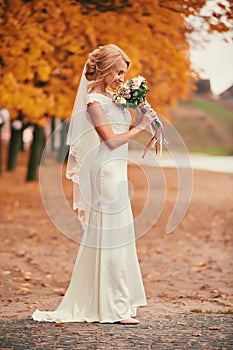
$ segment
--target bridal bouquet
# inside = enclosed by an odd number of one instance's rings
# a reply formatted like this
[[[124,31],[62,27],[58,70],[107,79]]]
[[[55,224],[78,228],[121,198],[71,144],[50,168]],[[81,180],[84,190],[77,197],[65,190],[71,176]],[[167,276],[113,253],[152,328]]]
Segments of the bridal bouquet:
[[[139,104],[145,101],[146,94],[150,91],[146,84],[146,80],[143,76],[139,76],[128,80],[124,83],[114,95],[113,97],[113,101],[118,104],[122,107],[127,107],[135,109]]]
[[[119,105],[123,108],[129,107],[135,109],[140,104],[141,111],[144,113],[151,108],[150,104],[146,100],[146,94],[150,91],[146,83],[146,79],[140,75],[138,77],[132,78],[126,81],[113,96],[113,102]],[[160,158],[162,153],[162,146],[163,142],[167,142],[164,137],[164,127],[156,112],[156,119],[152,122],[151,126],[151,130],[152,136],[150,140],[146,146],[145,150],[142,156],[143,159],[146,153],[151,145],[156,149],[156,155],[158,148],[158,142],[160,146]]]

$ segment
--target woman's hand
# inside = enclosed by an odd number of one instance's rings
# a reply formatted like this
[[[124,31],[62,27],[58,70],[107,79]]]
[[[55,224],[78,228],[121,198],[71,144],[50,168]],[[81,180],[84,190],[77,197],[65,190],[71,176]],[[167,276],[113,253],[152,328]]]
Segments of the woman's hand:
[[[151,108],[144,114],[143,113],[143,117],[141,121],[138,126],[142,129],[144,130],[147,129],[156,118],[156,114],[157,115],[155,111]]]
[[[134,126],[136,126],[140,124],[143,118],[144,114],[140,106],[141,104],[137,106],[136,111],[136,116],[134,122]]]
[[[136,117],[134,121],[134,126],[136,126],[140,124],[141,123],[145,113],[147,113],[145,112],[151,108],[150,104],[146,101],[141,103],[137,106],[136,111]]]

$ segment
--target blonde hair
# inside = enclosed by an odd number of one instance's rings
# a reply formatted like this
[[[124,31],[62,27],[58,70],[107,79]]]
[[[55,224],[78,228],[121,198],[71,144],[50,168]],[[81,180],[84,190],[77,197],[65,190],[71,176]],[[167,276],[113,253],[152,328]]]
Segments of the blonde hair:
[[[131,62],[125,52],[117,46],[113,44],[109,44],[107,45],[101,46],[93,51],[88,55],[88,59],[86,65],[86,70],[85,75],[88,81],[92,81],[94,82],[88,86],[92,87],[92,88],[102,81],[107,74],[109,74],[114,67],[123,60],[127,64],[127,68],[129,68]]]

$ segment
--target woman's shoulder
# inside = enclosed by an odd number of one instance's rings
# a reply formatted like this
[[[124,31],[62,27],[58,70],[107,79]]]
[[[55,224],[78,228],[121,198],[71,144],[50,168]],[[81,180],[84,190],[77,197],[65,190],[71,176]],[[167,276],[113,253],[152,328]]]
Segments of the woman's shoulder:
[[[112,101],[112,97],[104,95],[100,93],[93,91],[94,92],[89,92],[86,97],[86,104],[88,105],[89,103],[98,102],[102,104],[102,103],[106,103],[110,101]]]

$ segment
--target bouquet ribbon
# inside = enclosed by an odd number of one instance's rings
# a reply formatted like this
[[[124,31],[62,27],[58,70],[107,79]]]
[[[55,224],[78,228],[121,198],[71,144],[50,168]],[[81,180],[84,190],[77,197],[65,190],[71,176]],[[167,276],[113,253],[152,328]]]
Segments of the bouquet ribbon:
[[[144,158],[151,145],[155,148],[156,152],[156,156],[158,152],[158,143],[159,145],[160,153],[159,158],[161,158],[162,154],[162,147],[163,143],[168,143],[164,136],[164,128],[163,124],[160,120],[156,112],[156,118],[152,123],[150,127],[151,129],[152,136],[146,146],[144,152],[142,156],[142,158]],[[141,108],[144,113],[150,108],[150,106],[146,101],[142,106]]]
[[[156,140],[156,136],[154,135],[153,135],[147,144],[145,148],[144,152],[142,156],[142,158],[144,158],[151,145],[154,140],[155,140],[156,144],[157,145],[158,138],[156,141],[155,138]],[[157,148],[156,150],[156,155],[157,153]]]
[[[157,130],[152,131],[154,132],[154,133],[147,144],[144,150],[144,152],[142,156],[142,158],[144,158],[152,143],[152,147],[154,147],[156,151],[156,156],[158,152],[158,143],[159,145],[159,150],[160,148],[159,157],[160,159],[162,155],[162,148],[163,142],[166,143],[168,143],[166,139],[164,137],[164,133],[163,129],[160,129],[159,132],[159,136],[157,136]]]

